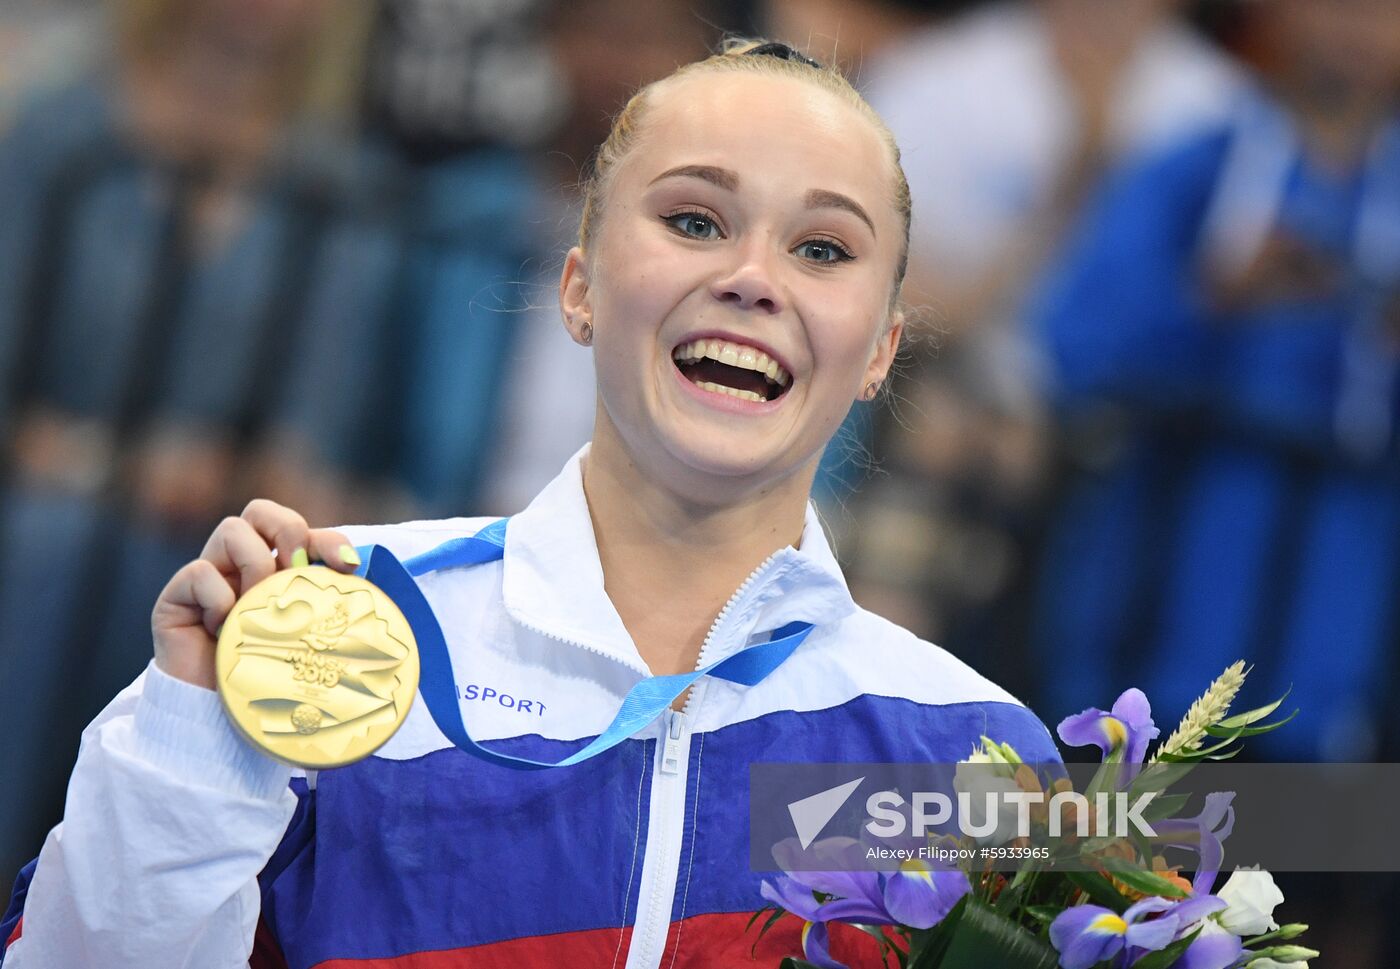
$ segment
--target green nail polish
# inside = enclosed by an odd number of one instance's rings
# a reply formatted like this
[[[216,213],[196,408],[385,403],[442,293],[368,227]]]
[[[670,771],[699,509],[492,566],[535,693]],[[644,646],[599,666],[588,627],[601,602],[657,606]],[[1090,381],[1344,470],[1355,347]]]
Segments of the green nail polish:
[[[293,553],[291,559],[291,565],[295,568],[301,568],[309,566],[309,556],[306,548],[298,548]]]
[[[340,547],[340,556],[343,562],[350,565],[357,566],[361,565],[361,557],[353,546],[347,544]]]

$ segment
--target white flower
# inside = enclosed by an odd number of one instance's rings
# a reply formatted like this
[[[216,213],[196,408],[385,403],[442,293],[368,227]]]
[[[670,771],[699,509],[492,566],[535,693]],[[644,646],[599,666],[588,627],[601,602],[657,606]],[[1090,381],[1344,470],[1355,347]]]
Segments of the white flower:
[[[1273,909],[1285,899],[1268,871],[1240,869],[1234,872],[1216,894],[1227,903],[1227,907],[1215,915],[1220,924],[1230,932],[1243,937],[1258,935],[1279,928],[1272,917]]]
[[[1252,961],[1247,964],[1248,969],[1307,969],[1308,965],[1307,961],[1284,963],[1279,962],[1269,957],[1262,957]]]
[[[960,803],[966,801],[967,813],[963,821],[979,829],[992,822],[991,833],[974,838],[978,845],[997,847],[1017,835],[1018,810],[1015,802],[1008,800],[1006,795],[1021,792],[1014,778],[1019,759],[1009,747],[995,744],[984,737],[982,742],[968,758],[960,762],[955,769],[954,784]],[[988,816],[988,806],[992,806],[996,816],[994,823]]]

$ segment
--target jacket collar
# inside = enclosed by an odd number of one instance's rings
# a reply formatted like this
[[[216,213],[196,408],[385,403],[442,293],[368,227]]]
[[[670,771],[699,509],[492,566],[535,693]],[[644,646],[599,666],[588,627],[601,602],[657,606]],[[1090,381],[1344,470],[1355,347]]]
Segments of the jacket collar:
[[[523,511],[511,519],[507,530],[503,568],[503,597],[505,609],[515,621],[542,634],[603,654],[646,675],[650,673],[607,595],[597,546],[583,488],[581,463],[588,450],[585,445]],[[726,634],[717,638],[716,651],[705,654],[707,663],[744,646],[749,637],[762,635],[790,622],[803,621],[819,626],[837,621],[856,609],[813,506],[809,502],[800,549],[787,546],[769,559],[732,601],[724,622]]]

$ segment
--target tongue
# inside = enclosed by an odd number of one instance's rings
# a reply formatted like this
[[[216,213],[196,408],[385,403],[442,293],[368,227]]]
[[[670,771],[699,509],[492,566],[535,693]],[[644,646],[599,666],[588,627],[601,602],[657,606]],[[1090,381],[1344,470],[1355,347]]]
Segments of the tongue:
[[[736,389],[752,391],[767,400],[770,395],[770,386],[765,376],[755,371],[728,365],[707,358],[680,366],[683,374],[694,383],[711,382]]]

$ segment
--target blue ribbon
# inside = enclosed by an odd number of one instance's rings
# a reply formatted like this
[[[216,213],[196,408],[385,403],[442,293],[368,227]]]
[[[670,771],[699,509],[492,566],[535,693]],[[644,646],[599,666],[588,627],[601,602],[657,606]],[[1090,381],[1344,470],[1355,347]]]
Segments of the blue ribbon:
[[[695,682],[706,674],[747,686],[757,684],[781,665],[813,630],[811,623],[793,622],[775,631],[768,642],[754,645],[693,672],[645,678],[628,691],[610,725],[587,745],[555,763],[508,755],[481,746],[470,737],[463,722],[449,652],[441,627],[414,577],[436,570],[495,561],[503,557],[508,519],[501,519],[472,536],[450,540],[403,563],[381,545],[360,548],[363,563],[356,571],[389,595],[403,613],[416,637],[421,667],[419,691],[440,731],[461,750],[497,765],[524,771],[569,766],[599,755],[646,728]]]

